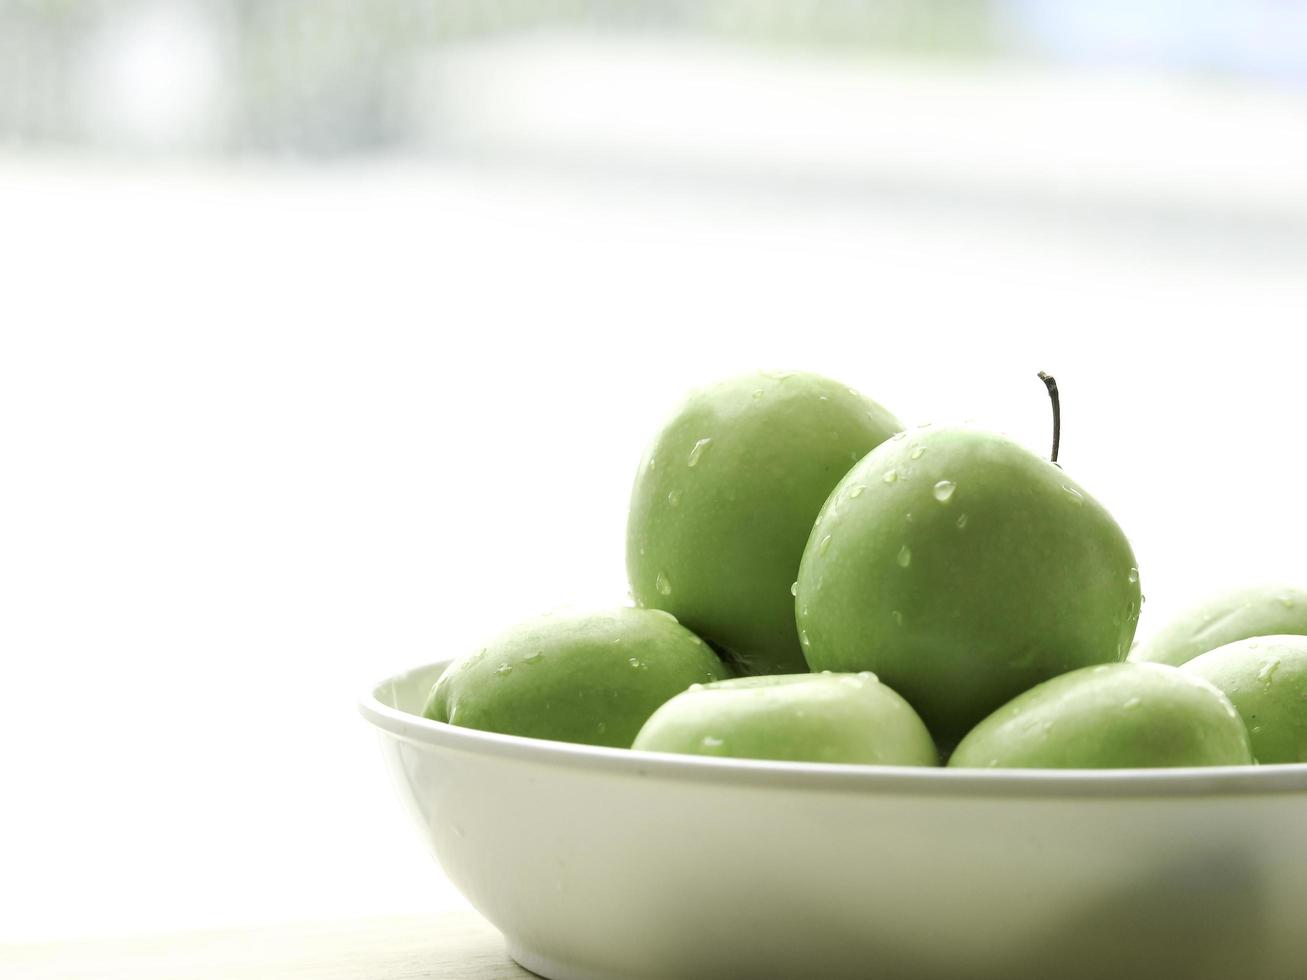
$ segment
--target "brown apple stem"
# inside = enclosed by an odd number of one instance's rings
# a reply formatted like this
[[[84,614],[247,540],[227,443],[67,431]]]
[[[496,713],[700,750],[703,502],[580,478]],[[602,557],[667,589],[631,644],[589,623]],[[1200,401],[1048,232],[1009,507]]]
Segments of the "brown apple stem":
[[[1052,404],[1053,426],[1053,433],[1051,461],[1057,464],[1060,441],[1060,403],[1057,385],[1055,378],[1044,371],[1039,371],[1039,377],[1045,384]]]

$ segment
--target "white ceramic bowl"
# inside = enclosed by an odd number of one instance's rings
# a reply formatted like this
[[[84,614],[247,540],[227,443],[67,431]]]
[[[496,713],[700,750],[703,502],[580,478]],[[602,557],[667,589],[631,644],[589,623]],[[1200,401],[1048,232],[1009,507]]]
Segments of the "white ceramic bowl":
[[[395,783],[452,882],[504,936],[513,959],[551,980],[624,980],[628,978],[885,978],[889,980],[1127,980],[1303,980],[1307,975],[1307,764],[1258,768],[1087,771],[966,771],[758,762],[639,753],[485,733],[425,720],[418,712],[445,664],[439,662],[387,680],[362,700],[362,713],[378,728]]]

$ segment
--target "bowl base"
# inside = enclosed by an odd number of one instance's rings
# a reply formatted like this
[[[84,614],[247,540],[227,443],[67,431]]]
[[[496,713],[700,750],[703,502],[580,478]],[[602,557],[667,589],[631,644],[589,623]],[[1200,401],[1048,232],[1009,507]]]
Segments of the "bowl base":
[[[520,966],[545,980],[623,980],[610,972],[598,973],[566,963],[531,949],[513,940],[506,937],[505,941],[508,955]]]

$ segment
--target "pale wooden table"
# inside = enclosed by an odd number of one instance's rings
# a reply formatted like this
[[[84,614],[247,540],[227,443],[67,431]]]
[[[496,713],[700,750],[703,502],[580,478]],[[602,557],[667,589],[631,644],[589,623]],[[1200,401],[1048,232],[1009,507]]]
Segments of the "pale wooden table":
[[[529,980],[535,976],[510,961],[499,933],[475,913],[459,911],[433,916],[418,916],[196,932],[151,937],[0,946],[0,976],[36,980],[294,980],[413,980],[425,978],[448,980]]]

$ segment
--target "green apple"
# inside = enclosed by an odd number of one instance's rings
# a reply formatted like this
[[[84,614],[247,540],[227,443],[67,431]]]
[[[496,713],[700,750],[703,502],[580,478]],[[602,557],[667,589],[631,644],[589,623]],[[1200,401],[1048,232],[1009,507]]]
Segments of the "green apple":
[[[961,768],[1126,768],[1240,765],[1253,762],[1247,729],[1230,701],[1212,685],[1194,674],[1158,664],[1119,663],[1079,669],[1044,682],[1009,702],[977,725],[959,744],[948,765]]]
[[[1048,678],[1086,665],[1123,660],[1132,640],[1140,605],[1139,575],[1129,542],[1109,513],[1059,467],[998,435],[968,428],[926,427],[895,437],[866,456],[841,480],[818,517],[804,552],[797,584],[797,621],[808,662],[812,670],[872,670],[917,708],[941,747],[949,747],[976,722],[1015,695]]]
[[[1236,641],[1204,653],[1185,663],[1181,669],[1207,680],[1226,695],[1240,714],[1250,732],[1253,755],[1262,764],[1307,762],[1307,635],[1272,635]]]
[[[847,387],[817,375],[760,373],[726,381],[691,395],[656,438],[642,459],[633,489],[627,533],[627,567],[632,593],[639,606],[666,610],[718,648],[741,673],[788,673],[806,669],[794,622],[792,588],[809,530],[828,493],[855,462],[902,427],[888,411]]]
[[[1307,634],[1307,592],[1290,586],[1259,585],[1215,596],[1188,610],[1156,632],[1132,651],[1129,660],[1162,663],[1178,666],[1206,652],[1236,641],[1257,636]]]
[[[453,662],[435,684],[423,712],[430,719],[471,728],[514,735],[627,748],[643,724],[657,707],[694,683],[717,681],[730,675],[723,663],[702,640],[662,611],[620,608],[608,611],[556,613],[529,620],[505,632],[482,649]]]
[[[631,747],[638,750],[739,758],[855,764],[937,766],[939,757],[925,725],[909,704],[870,673],[838,674],[823,673],[741,678],[692,687],[660,707],[645,724]]]

